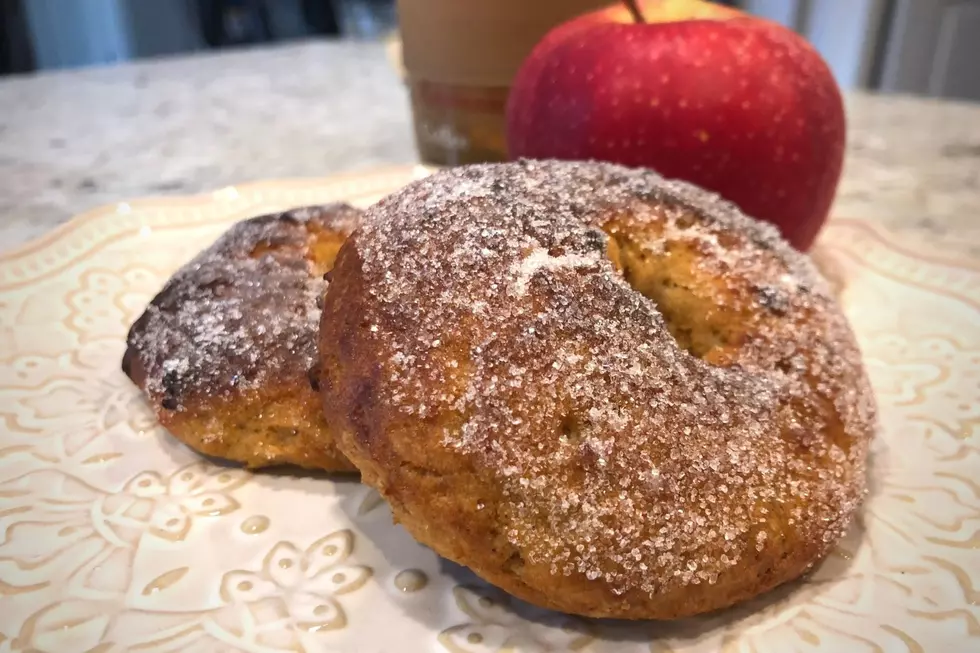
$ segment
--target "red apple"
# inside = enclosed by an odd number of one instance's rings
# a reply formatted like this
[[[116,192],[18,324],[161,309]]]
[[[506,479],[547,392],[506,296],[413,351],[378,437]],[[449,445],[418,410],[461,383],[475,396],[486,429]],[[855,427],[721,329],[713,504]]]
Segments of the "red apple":
[[[514,80],[507,107],[508,152],[514,157],[604,160],[655,169],[666,177],[685,179],[723,195],[754,217],[775,223],[792,244],[803,251],[811,245],[828,214],[841,170],[845,141],[845,116],[840,92],[824,60],[804,39],[778,24],[698,0],[643,0],[638,5],[646,23],[637,23],[623,4],[583,15],[555,28],[533,49]]]

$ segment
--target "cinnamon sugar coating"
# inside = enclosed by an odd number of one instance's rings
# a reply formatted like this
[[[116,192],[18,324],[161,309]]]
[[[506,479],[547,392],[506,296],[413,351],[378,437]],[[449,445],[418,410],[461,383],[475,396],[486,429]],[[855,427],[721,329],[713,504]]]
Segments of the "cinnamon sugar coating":
[[[354,471],[352,464],[335,448],[329,424],[321,412],[315,385],[316,334],[320,313],[318,305],[327,284],[323,278],[341,245],[356,227],[361,211],[343,204],[305,208],[246,220],[231,227],[216,242],[175,273],[130,329],[122,368],[143,391],[161,423],[179,439],[200,453],[237,461],[251,467],[290,464],[333,471]]]
[[[339,417],[339,447],[391,504],[395,516],[417,539],[510,593],[540,606],[594,617],[675,618],[730,606],[799,576],[827,554],[847,527],[865,492],[865,461],[875,422],[875,406],[853,335],[825,283],[806,257],[787,246],[772,227],[758,223],[707,191],[644,171],[604,164],[537,161],[455,168],[412,184],[369,209],[363,225],[341,249],[325,299],[320,332],[321,390],[326,412]]]

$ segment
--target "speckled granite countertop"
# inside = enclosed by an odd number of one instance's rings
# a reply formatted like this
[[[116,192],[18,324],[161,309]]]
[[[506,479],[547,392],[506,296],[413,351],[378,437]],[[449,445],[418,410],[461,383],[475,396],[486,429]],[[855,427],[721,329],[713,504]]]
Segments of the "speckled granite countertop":
[[[141,196],[187,194],[263,178],[314,176],[415,161],[408,106],[403,87],[379,43],[305,43],[0,80],[0,250],[15,246],[92,207]],[[893,230],[965,257],[980,259],[980,106],[859,94],[848,97],[850,136],[847,163],[835,210],[837,215],[878,219]]]

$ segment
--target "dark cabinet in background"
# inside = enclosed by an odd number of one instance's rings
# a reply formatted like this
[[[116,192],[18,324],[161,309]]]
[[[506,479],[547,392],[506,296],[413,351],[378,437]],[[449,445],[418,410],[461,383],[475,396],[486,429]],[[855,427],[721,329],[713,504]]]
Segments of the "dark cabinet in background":
[[[81,66],[192,51],[212,47],[236,46],[314,36],[377,37],[396,27],[394,0],[0,0],[0,73]],[[943,97],[980,100],[980,0],[725,0],[729,4],[782,23],[802,33],[823,54],[843,89],[860,88]]]
[[[30,55],[31,62],[41,69],[63,68],[103,64],[132,59],[187,52],[212,47],[239,46],[298,38],[331,35],[354,37],[377,37],[395,27],[394,0],[0,0],[0,25],[12,24],[20,16],[19,26],[10,29],[26,43],[16,51]]]

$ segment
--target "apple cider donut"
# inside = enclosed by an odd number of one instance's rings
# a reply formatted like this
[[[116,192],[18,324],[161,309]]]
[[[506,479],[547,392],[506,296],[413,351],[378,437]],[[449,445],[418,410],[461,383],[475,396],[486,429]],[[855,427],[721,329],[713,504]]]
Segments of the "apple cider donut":
[[[251,219],[236,224],[207,249],[175,273],[130,329],[122,369],[144,392],[160,423],[185,444],[204,454],[240,462],[250,467],[290,464],[333,471],[355,471],[334,445],[328,422],[323,416],[311,369],[314,364],[320,300],[327,284],[323,275],[332,267],[337,251],[355,227],[361,212],[344,204],[300,209]]]
[[[849,325],[809,260],[782,242],[775,229],[742,215],[734,206],[701,189],[639,170],[598,163],[539,161],[455,168],[412,184],[368,209],[363,225],[341,249],[325,297],[320,331],[321,389],[327,413],[339,416],[338,446],[390,503],[395,517],[421,542],[501,588],[538,606],[594,617],[667,619],[723,608],[798,577],[826,555],[847,527],[865,492],[865,461],[875,421],[874,402]]]

